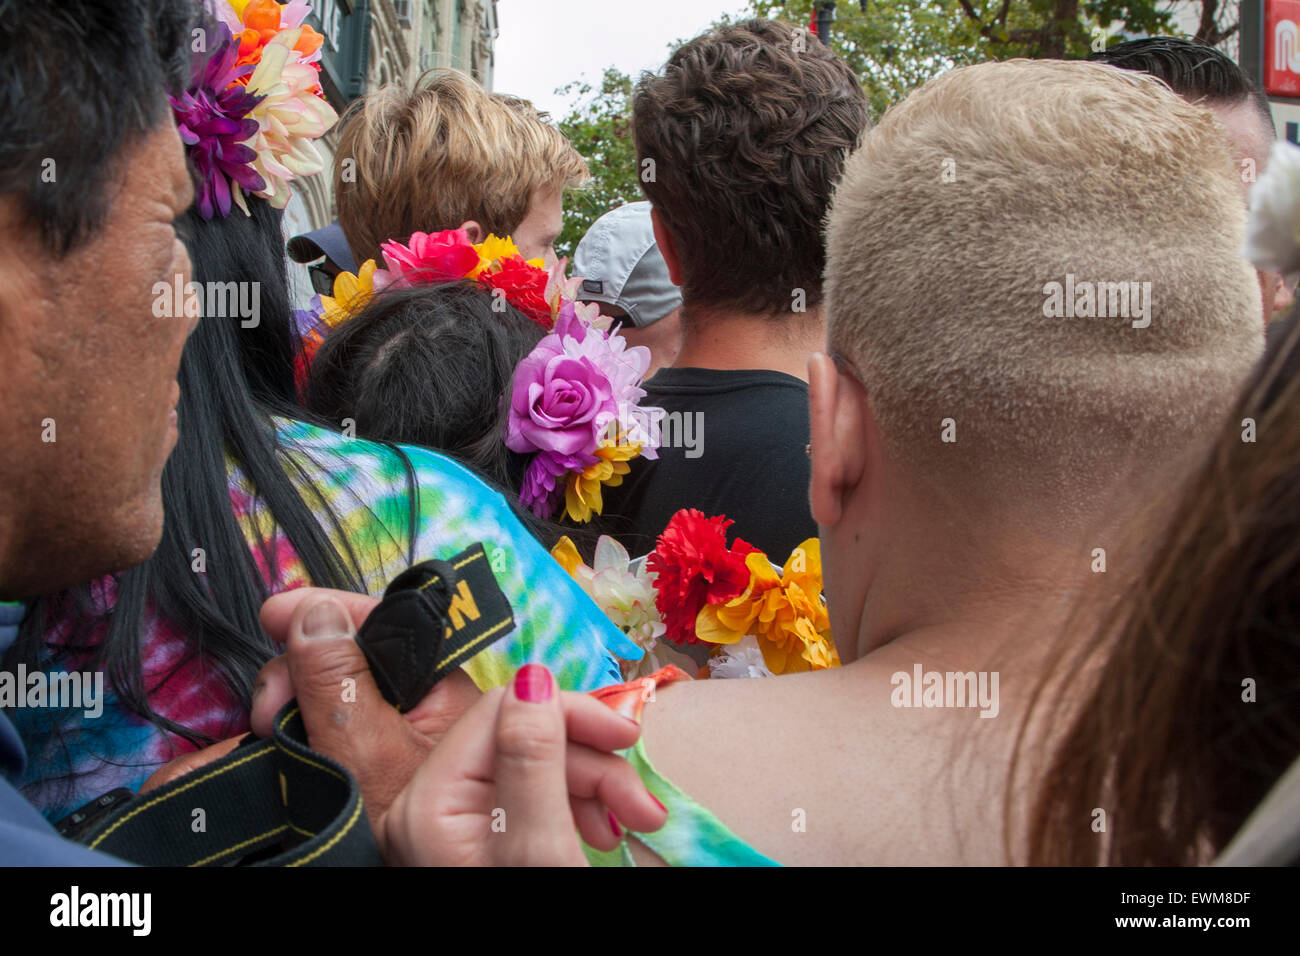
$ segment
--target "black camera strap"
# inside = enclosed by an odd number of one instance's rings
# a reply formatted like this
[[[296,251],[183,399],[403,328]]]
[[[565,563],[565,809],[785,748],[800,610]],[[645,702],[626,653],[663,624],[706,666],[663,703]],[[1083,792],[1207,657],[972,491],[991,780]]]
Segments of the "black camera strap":
[[[134,863],[156,866],[299,866],[378,865],[382,863],[355,778],[342,765],[310,749],[296,700],[277,713],[271,739],[246,738],[230,753],[157,789],[122,802],[100,798],[60,822],[60,831],[90,847]],[[383,599],[363,624],[356,636],[383,697],[403,711],[411,709],[446,675],[514,628],[513,611],[496,581],[481,543],[446,561],[426,561],[403,572],[387,587]]]

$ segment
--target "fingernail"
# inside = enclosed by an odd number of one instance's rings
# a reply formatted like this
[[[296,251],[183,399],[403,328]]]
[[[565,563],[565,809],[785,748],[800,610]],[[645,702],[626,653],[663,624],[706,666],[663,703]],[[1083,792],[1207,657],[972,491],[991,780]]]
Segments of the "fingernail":
[[[537,664],[527,664],[518,670],[514,683],[514,693],[518,699],[528,702],[542,702],[550,699],[552,691],[552,682],[550,673],[544,666]]]
[[[652,801],[662,810],[666,813],[668,812],[666,806],[657,798],[652,794],[647,791],[647,793]]]
[[[305,613],[302,625],[303,636],[312,639],[324,639],[348,637],[352,634],[351,622],[344,607],[334,599],[324,599],[310,607]]]
[[[624,719],[631,723],[639,729],[640,729],[639,721],[634,718],[625,716]]]
[[[612,831],[615,836],[621,838],[623,835],[623,831],[612,812],[608,812],[608,820]]]

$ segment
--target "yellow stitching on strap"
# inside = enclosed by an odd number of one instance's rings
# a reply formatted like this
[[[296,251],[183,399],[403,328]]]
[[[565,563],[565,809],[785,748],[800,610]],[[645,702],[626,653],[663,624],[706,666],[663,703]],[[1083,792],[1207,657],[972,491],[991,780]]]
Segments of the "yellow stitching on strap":
[[[96,847],[119,827],[124,824],[136,815],[153,806],[163,802],[212,778],[220,775],[239,766],[272,753],[273,749],[269,747],[257,751],[222,767],[197,776],[175,790],[151,799],[128,813],[97,837],[88,845],[92,849]]]
[[[280,753],[327,772],[336,778],[346,782],[347,778],[331,768],[302,756],[294,751],[277,744],[277,748]],[[286,715],[280,723],[279,728],[282,732],[285,726],[294,716],[300,712],[300,708],[295,708]]]
[[[440,662],[438,664],[436,669],[441,669],[461,657],[467,652],[513,622],[511,618],[505,618],[478,637],[454,651]]]
[[[281,748],[281,753],[288,756],[327,772],[336,778],[345,781],[348,779],[331,768],[303,756],[293,751],[286,748]]]
[[[283,731],[288,722],[296,715],[300,712],[300,708],[295,707],[294,709],[287,714],[281,721],[278,729]]]
[[[454,565],[452,570],[458,570],[475,561],[485,556],[485,551],[480,551]],[[435,574],[427,581],[414,590],[422,591],[434,583],[441,580],[441,576]]]
[[[187,864],[191,867],[197,867],[202,866],[218,858],[226,856],[247,846],[275,835],[287,829],[287,824],[275,828],[197,861]]]
[[[359,799],[355,810],[351,817],[340,831],[331,840],[308,855],[298,860],[285,864],[289,867],[301,866],[329,850],[347,834],[355,824],[358,817],[362,813],[363,802]]]

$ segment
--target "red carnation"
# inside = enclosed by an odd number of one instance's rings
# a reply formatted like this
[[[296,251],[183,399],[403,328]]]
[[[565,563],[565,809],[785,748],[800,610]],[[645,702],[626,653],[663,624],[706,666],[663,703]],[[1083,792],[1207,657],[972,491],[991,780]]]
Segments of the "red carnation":
[[[555,322],[546,298],[549,275],[546,270],[530,265],[521,256],[510,256],[498,260],[499,271],[481,273],[479,279],[487,288],[502,289],[508,302],[549,332]]]
[[[656,605],[667,628],[665,638],[678,645],[703,643],[696,637],[696,618],[706,604],[721,604],[741,594],[749,584],[750,573],[745,563],[746,555],[759,550],[738,537],[729,550],[726,543],[726,531],[734,522],[722,516],[708,518],[696,509],[682,509],[673,516],[647,561],[646,569],[655,573]]]

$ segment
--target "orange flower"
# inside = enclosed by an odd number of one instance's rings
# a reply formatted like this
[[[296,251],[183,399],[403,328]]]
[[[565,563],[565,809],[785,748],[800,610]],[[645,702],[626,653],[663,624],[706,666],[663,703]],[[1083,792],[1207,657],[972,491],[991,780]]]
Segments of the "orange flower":
[[[829,618],[822,598],[822,575],[818,539],[810,538],[795,549],[778,577],[766,555],[754,552],[746,557],[746,566],[751,574],[749,585],[742,594],[723,604],[704,606],[697,617],[696,632],[700,639],[715,644],[735,644],[748,633],[757,637],[767,668],[775,674],[839,667],[839,659],[829,632]]]
[[[237,66],[259,63],[264,49],[284,27],[281,21],[282,5],[275,0],[251,0],[241,9],[234,7],[245,28],[236,34],[240,45]],[[301,34],[292,49],[299,55],[296,62],[305,62],[320,50],[324,39],[322,35],[306,24],[301,24]],[[239,83],[246,84],[249,79],[246,75]]]
[[[822,573],[818,538],[810,538],[796,548],[784,567],[780,579],[762,591],[754,627],[767,667],[775,674],[824,669],[839,666],[839,659],[831,638],[828,614],[822,596]],[[769,580],[777,578],[770,567],[758,567],[751,562],[751,570]]]

